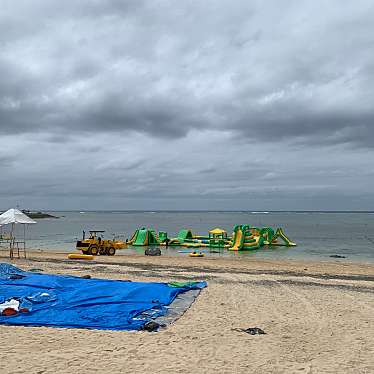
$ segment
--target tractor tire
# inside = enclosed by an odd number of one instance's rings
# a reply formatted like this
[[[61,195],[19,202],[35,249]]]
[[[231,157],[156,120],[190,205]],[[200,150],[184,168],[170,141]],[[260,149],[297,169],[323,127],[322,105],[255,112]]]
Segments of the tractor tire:
[[[106,255],[107,253],[107,249],[102,247],[101,249],[100,247],[99,254],[102,255]]]
[[[110,256],[114,256],[116,252],[116,249],[113,247],[111,247],[107,249],[107,255]]]
[[[97,245],[91,245],[89,248],[89,254],[96,256],[99,254],[99,249]]]

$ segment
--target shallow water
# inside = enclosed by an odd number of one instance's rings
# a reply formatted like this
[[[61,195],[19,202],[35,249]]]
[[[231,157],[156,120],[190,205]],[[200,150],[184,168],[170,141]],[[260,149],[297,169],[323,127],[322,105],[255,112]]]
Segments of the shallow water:
[[[248,224],[254,226],[261,226],[282,227],[289,238],[299,245],[291,248],[283,247],[268,248],[264,247],[255,251],[244,251],[239,253],[223,250],[218,253],[207,253],[207,256],[240,256],[275,259],[314,260],[338,260],[328,256],[337,254],[347,257],[339,261],[374,262],[374,213],[333,213],[321,212],[317,213],[273,212],[266,213],[256,212],[142,212],[50,212],[61,217],[57,219],[40,219],[36,225],[30,225],[27,229],[28,247],[64,251],[75,251],[75,241],[82,236],[82,230],[106,230],[105,237],[110,238],[114,236],[124,239],[129,238],[134,231],[140,227],[152,228],[158,231],[166,231],[170,237],[177,236],[179,229],[188,228],[195,234],[207,235],[209,230],[215,227],[226,229],[230,234],[235,224]],[[181,248],[172,247],[161,251],[174,255],[187,256],[178,252]],[[138,247],[133,249],[125,249],[126,252],[144,253],[144,247]]]

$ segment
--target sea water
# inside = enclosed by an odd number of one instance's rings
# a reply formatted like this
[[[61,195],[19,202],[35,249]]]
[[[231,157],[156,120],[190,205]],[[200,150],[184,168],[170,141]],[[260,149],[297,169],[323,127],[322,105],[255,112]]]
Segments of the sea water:
[[[28,225],[26,232],[28,248],[69,252],[74,252],[76,239],[81,239],[83,230],[105,230],[104,238],[111,238],[115,237],[124,240],[130,237],[135,230],[142,227],[151,228],[157,231],[166,231],[170,237],[176,236],[181,229],[191,229],[194,234],[207,235],[209,230],[216,227],[224,228],[230,235],[234,226],[238,224],[246,224],[259,227],[268,226],[275,228],[282,227],[287,236],[293,241],[297,243],[297,247],[263,247],[259,250],[236,252],[221,250],[216,253],[206,253],[207,256],[233,256],[275,259],[312,260],[337,261],[331,255],[345,256],[347,258],[338,261],[374,262],[374,213],[365,213],[299,212],[161,212],[133,212],[118,211],[114,212],[49,212],[61,218],[55,219],[40,219],[36,225]],[[169,255],[186,256],[178,251],[181,247],[170,247],[161,251]],[[134,247],[123,250],[123,253],[144,253],[144,247]]]

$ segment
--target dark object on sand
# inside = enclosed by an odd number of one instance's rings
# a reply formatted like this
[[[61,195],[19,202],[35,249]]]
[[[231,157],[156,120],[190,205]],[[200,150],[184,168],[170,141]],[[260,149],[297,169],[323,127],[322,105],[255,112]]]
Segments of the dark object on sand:
[[[251,328],[243,329],[242,328],[232,329],[235,331],[243,332],[247,333],[251,335],[253,335],[260,334],[258,335],[266,334],[265,331],[260,328],[256,327],[249,327]]]
[[[91,276],[89,275],[84,275],[82,276],[81,277],[81,278],[86,279],[91,279]]]
[[[145,255],[150,256],[160,256],[161,254],[161,250],[158,248],[147,248],[145,251]]]
[[[43,272],[43,269],[37,268],[33,268],[28,270],[30,272],[37,272],[35,273]]]
[[[144,324],[143,329],[149,332],[154,332],[158,330],[160,326],[157,322],[151,321],[148,322]]]
[[[339,255],[331,255],[328,257],[335,258],[347,258],[345,256]]]

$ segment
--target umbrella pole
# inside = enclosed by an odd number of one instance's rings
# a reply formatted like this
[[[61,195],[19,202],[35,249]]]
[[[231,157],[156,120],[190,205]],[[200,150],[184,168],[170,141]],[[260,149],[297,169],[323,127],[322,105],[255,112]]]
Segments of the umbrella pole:
[[[23,243],[24,247],[24,258],[26,258],[26,228],[27,224],[22,225],[24,226],[24,239]]]
[[[12,225],[10,237],[10,258],[14,259],[13,258],[14,242],[14,233],[15,223],[12,223]]]

